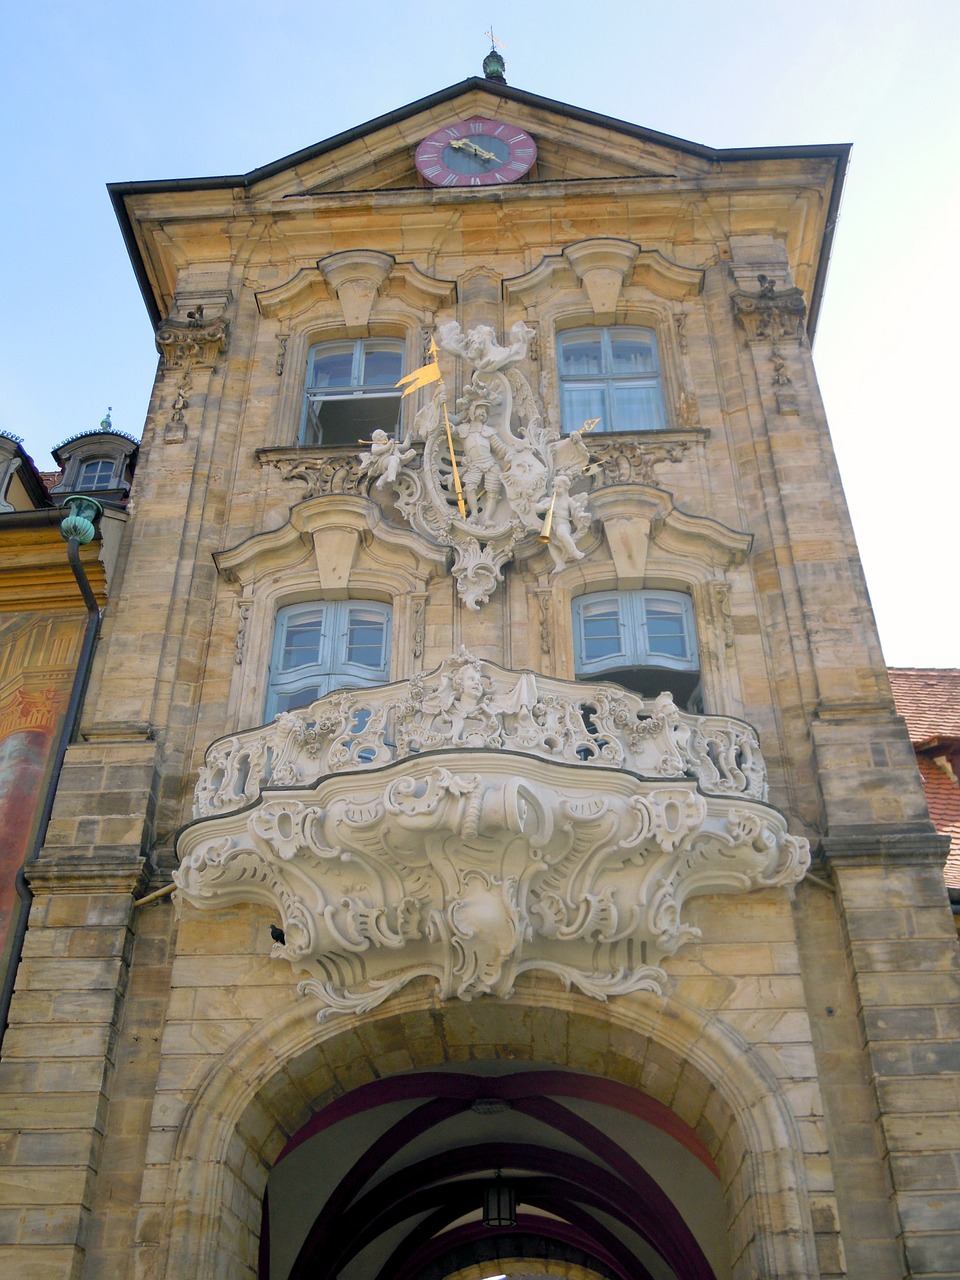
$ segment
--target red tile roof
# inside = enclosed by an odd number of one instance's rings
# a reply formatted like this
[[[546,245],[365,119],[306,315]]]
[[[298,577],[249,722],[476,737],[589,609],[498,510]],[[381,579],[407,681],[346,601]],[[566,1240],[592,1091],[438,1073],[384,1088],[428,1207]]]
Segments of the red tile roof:
[[[916,745],[935,739],[960,739],[960,669],[903,669],[891,668],[889,674],[898,713],[906,720],[912,743]]]
[[[944,877],[948,886],[960,888],[960,785],[933,759],[922,754],[917,760],[931,817],[938,831],[950,836],[951,844],[944,870]]]
[[[897,710],[906,722],[910,737],[917,751],[917,761],[931,817],[937,830],[950,836],[951,844],[944,871],[947,886],[960,888],[960,790],[955,771],[960,760],[960,669],[890,669],[889,673]]]

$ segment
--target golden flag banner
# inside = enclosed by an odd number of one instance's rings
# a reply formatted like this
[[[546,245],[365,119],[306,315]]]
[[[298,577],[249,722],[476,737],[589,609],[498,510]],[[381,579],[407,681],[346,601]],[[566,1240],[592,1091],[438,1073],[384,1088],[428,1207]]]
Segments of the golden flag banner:
[[[405,386],[402,397],[441,379],[441,374],[438,362],[434,361],[417,369],[400,379],[394,386],[398,387]]]

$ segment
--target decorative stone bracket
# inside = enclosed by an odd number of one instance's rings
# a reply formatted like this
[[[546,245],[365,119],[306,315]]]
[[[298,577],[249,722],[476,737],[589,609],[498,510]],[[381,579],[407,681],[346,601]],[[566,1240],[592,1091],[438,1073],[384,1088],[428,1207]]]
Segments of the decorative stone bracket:
[[[321,1001],[320,1019],[339,1011],[365,1013],[417,977],[433,979],[443,999],[511,994],[520,974],[540,970],[596,998],[663,987],[660,960],[700,933],[681,917],[686,899],[701,893],[735,893],[796,883],[810,865],[807,842],[788,834],[784,818],[764,802],[763,765],[752,729],[723,717],[686,717],[665,695],[649,704],[611,685],[579,686],[495,667],[461,651],[430,676],[380,690],[342,691],[249,734],[213,744],[198,790],[197,813],[206,815],[180,833],[181,867],[174,876],[184,900],[203,910],[256,901],[278,911],[284,937],[271,952],[308,974],[297,989]]]
[[[185,320],[169,319],[162,323],[156,333],[156,346],[162,358],[164,372],[173,369],[212,368],[218,356],[226,349],[228,322],[222,317],[207,323],[203,317],[203,305],[197,307],[191,317]]]
[[[395,264],[395,260],[391,255],[373,250],[348,250],[330,255],[318,261],[317,265],[326,283],[337,294],[348,333],[358,332],[367,325],[374,301]]]
[[[364,1013],[419,976],[433,978],[443,999],[510,994],[522,973],[540,970],[596,998],[662,988],[665,976],[655,963],[700,933],[681,916],[689,896],[793,884],[803,877],[809,858],[806,842],[788,835],[783,817],[758,801],[703,796],[693,780],[654,783],[620,771],[597,771],[497,753],[458,751],[443,757],[414,757],[381,771],[327,777],[312,791],[274,790],[255,807],[188,827],[179,840],[182,863],[175,877],[185,900],[202,909],[254,901],[277,909],[285,938],[271,952],[309,974],[297,989],[321,1000],[321,1020],[338,1011]]]
[[[774,282],[762,274],[757,277],[760,287],[759,291],[754,294],[739,290],[732,296],[735,316],[750,340],[760,340],[803,339],[806,306],[802,290],[795,287],[786,288],[778,293]]]

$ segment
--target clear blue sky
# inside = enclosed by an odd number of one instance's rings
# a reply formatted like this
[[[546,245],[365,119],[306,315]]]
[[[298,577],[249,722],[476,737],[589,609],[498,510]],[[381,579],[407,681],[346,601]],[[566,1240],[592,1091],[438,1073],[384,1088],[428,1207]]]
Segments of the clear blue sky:
[[[814,355],[887,657],[891,665],[960,665],[957,506],[956,288],[952,273],[960,211],[960,3],[956,0],[806,0],[677,1],[671,5],[485,0],[482,7],[362,0],[345,5],[289,0],[214,0],[176,7],[117,0],[9,6],[0,33],[6,181],[0,212],[4,297],[0,315],[0,426],[21,436],[40,467],[50,467],[49,450],[69,435],[96,426],[110,404],[116,428],[140,435],[156,365],[152,333],[104,187],[106,182],[244,172],[479,72],[490,23],[506,47],[507,80],[518,87],[715,147],[853,142],[854,149]]]

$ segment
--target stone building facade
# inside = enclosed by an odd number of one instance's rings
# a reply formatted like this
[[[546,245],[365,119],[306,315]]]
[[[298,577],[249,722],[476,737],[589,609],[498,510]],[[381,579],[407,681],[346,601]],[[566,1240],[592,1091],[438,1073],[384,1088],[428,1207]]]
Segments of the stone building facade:
[[[511,89],[492,71],[247,175],[111,188],[161,352],[120,561],[77,739],[67,754],[44,847],[29,873],[34,899],[0,1064],[3,1269],[27,1277],[482,1280],[488,1276],[750,1280],[960,1276],[957,941],[910,741],[893,705],[809,354],[848,153],[842,146],[716,151]]]

